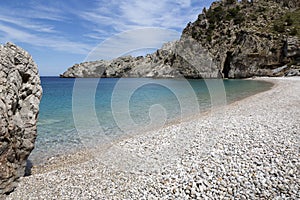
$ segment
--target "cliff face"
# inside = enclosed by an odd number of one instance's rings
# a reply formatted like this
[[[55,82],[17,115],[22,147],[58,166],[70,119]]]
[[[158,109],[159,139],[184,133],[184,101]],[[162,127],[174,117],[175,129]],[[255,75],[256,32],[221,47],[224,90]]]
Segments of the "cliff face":
[[[103,60],[78,64],[74,65],[61,75],[61,77],[103,77],[107,78],[112,77],[114,78],[119,77],[137,77],[160,78],[178,78],[182,77],[191,78],[220,78],[221,76],[220,71],[212,61],[210,53],[193,39],[189,37],[187,38],[183,38],[179,41],[167,43],[160,49],[158,49],[155,53],[144,56],[134,57],[130,56],[120,57],[110,61],[105,61]]]
[[[241,78],[255,76],[270,76],[275,75],[272,70],[289,63],[295,62],[299,57],[299,45],[300,43],[298,35],[298,22],[293,20],[291,16],[299,13],[299,1],[268,1],[258,0],[250,2],[246,1],[239,2],[227,0],[227,1],[214,2],[208,10],[204,9],[203,12],[194,23],[190,23],[183,31],[183,37],[191,36],[212,53],[215,63],[222,72],[225,78]],[[285,24],[280,24],[282,20]]]
[[[246,0],[239,1],[231,0],[215,1],[209,9],[204,9],[202,13],[194,23],[189,23],[184,30],[180,40],[166,44],[156,52],[145,57],[139,57],[135,58],[130,56],[117,58],[111,61],[98,61],[79,64],[73,66],[60,76],[65,77],[155,77],[159,78],[174,77],[201,78],[242,78],[254,76],[280,76],[286,74],[290,74],[289,71],[294,70],[296,75],[300,73],[299,69],[300,45],[300,27],[299,18],[300,16],[299,1],[295,0],[254,0],[250,1]]]
[[[9,193],[15,188],[17,179],[25,174],[26,161],[31,151],[33,150],[36,137],[36,129],[37,117],[39,110],[39,104],[42,93],[42,89],[40,85],[40,79],[38,73],[37,66],[30,55],[22,49],[8,42],[5,46],[1,45],[0,48],[0,196]]]

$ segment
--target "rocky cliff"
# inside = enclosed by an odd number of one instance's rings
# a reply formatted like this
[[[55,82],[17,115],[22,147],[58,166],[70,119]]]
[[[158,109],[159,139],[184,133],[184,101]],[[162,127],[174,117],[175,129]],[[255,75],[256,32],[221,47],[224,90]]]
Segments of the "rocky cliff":
[[[279,73],[274,74],[273,70],[284,65],[299,62],[300,53],[299,28],[299,1],[267,1],[263,0],[243,1],[239,2],[232,0],[227,0],[213,3],[209,9],[204,9],[203,12],[194,23],[190,23],[183,31],[183,36],[191,36],[212,53],[216,64],[225,78],[242,78],[254,76],[262,76],[283,75]]]
[[[144,56],[134,57],[130,56],[120,57],[109,61],[99,60],[101,61],[87,62],[74,65],[61,75],[61,77],[68,77],[66,78],[75,77],[111,77],[115,78],[120,77],[131,77],[166,78],[182,77],[191,78],[216,78],[221,77],[220,71],[213,62],[209,51],[197,43],[190,37],[183,38],[179,41],[172,42],[164,44],[162,48],[157,50],[155,53]]]
[[[100,61],[88,62],[75,65],[62,74],[61,77],[156,77],[160,78],[171,77],[178,77],[183,76],[189,78],[216,78],[220,77],[229,78],[244,78],[254,76],[278,76],[289,74],[293,69],[294,75],[300,75],[299,67],[300,59],[300,24],[299,20],[300,14],[300,4],[298,0],[254,0],[250,1],[246,0],[239,1],[233,0],[224,0],[213,2],[209,9],[204,9],[195,22],[189,23],[184,30],[180,40],[165,45],[154,53],[143,57],[122,57],[109,61]],[[207,62],[211,59],[212,62]]]
[[[15,188],[17,179],[25,174],[26,161],[30,153],[33,149],[37,133],[36,130],[37,117],[39,112],[39,104],[42,93],[42,89],[40,85],[40,80],[37,67],[32,58],[27,52],[11,43],[7,43],[5,46],[1,45],[0,48],[0,196],[9,193]]]

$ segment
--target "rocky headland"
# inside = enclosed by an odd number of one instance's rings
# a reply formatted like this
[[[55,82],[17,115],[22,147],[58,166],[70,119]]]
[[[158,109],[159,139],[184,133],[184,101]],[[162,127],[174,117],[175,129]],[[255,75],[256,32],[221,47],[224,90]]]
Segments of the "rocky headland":
[[[295,0],[251,0],[253,1],[244,0],[240,1],[232,0],[215,1],[208,9],[204,8],[196,21],[187,25],[182,34],[180,40],[168,43],[154,53],[138,57],[126,56],[107,61],[103,60],[82,63],[74,65],[61,75],[61,77],[140,77],[163,78],[185,77],[188,78],[244,78],[256,76],[281,76],[285,75],[289,76],[300,75],[300,25],[299,20],[300,14],[299,1]]]
[[[32,58],[28,53],[19,47],[11,43],[7,43],[6,45],[1,45],[0,48],[0,127],[0,198],[9,193],[15,188],[17,184],[16,181],[25,174],[25,168],[27,163],[27,159],[34,147],[35,140],[37,135],[37,130],[36,126],[37,122],[37,118],[39,111],[39,105],[42,94],[42,89],[40,84],[40,80],[37,67]]]

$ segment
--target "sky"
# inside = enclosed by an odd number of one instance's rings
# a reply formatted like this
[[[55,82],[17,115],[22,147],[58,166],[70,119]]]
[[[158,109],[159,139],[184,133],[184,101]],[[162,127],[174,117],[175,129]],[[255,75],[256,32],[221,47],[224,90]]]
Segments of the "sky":
[[[139,34],[145,36],[144,29],[151,30],[152,35],[152,39],[158,37],[159,44],[148,49],[149,52],[154,51],[155,47],[159,48],[162,43],[179,38],[182,31],[188,23],[196,20],[198,16],[202,11],[203,7],[209,7],[213,0],[151,0],[147,1],[137,0],[53,0],[49,1],[41,0],[0,0],[0,43],[4,44],[10,41],[21,47],[30,53],[35,61],[38,65],[41,76],[57,76],[76,63],[80,63],[86,60],[89,54],[98,46],[105,43],[108,52],[119,48],[119,40],[111,41],[119,36],[127,36],[134,30],[133,39],[126,40],[141,46],[145,43],[148,37],[139,37]],[[164,34],[160,31],[153,31],[153,28],[164,29],[170,34]],[[136,50],[135,55],[143,54],[147,51]],[[106,57],[101,55],[96,59],[106,59]]]

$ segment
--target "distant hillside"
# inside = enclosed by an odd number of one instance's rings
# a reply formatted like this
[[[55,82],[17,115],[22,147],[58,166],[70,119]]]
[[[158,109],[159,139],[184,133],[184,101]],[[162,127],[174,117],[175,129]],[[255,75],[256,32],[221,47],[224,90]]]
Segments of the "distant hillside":
[[[166,44],[154,53],[143,57],[122,57],[109,61],[100,61],[88,62],[74,65],[61,75],[63,77],[143,77],[166,78],[179,77],[183,76],[189,78],[243,78],[255,76],[265,76],[300,75],[300,2],[299,0],[258,0],[248,1],[225,0],[213,2],[209,9],[204,8],[196,21],[187,25],[183,32],[180,40]],[[213,59],[213,65],[209,63],[209,59]]]

